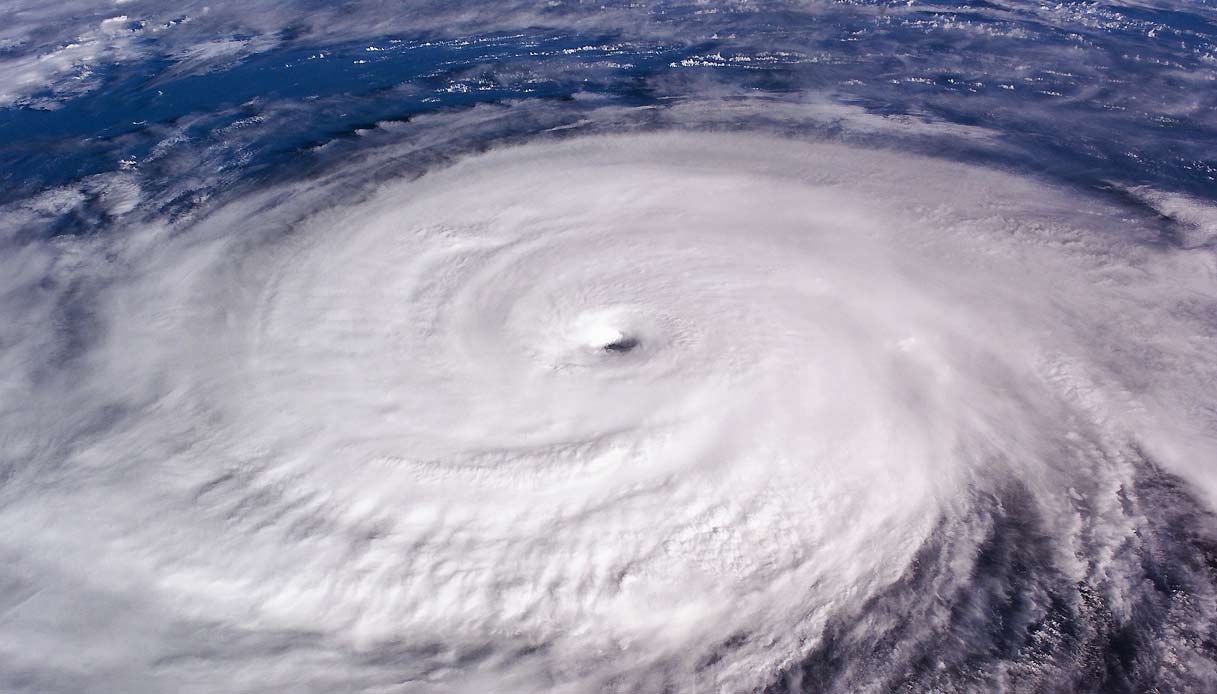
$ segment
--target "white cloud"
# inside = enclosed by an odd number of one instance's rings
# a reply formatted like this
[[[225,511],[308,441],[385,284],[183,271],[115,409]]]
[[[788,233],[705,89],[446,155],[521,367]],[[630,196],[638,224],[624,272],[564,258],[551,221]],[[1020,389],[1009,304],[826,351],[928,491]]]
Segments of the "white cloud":
[[[73,620],[19,614],[8,632],[66,629],[110,679],[136,691],[194,680],[236,691],[289,683],[305,688],[425,677],[455,692],[510,681],[513,689],[598,689],[611,679],[641,691],[659,676],[687,691],[759,688],[782,663],[816,644],[828,619],[854,614],[901,575],[944,518],[961,523],[959,557],[943,581],[968,581],[983,528],[963,523],[970,497],[1019,479],[1059,535],[1056,560],[1073,581],[1105,576],[1119,616],[1123,559],[1114,553],[1136,528],[1108,488],[1129,484],[1143,449],[1211,494],[1213,445],[1214,328],[1205,317],[1217,295],[1205,256],[1135,244],[1144,233],[1117,209],[1015,176],[898,153],[746,136],[675,134],[579,139],[493,151],[411,181],[388,180],[360,202],[335,204],[368,161],[232,201],[186,230],[150,224],[114,237],[31,247],[13,263],[2,315],[26,315],[6,350],[5,458],[22,461],[0,514],[0,546],[51,602],[77,606]],[[92,330],[70,359],[50,359],[72,342],[51,319],[74,284]],[[43,666],[67,678],[77,650],[37,649]],[[638,340],[628,352],[598,350],[589,327]],[[0,657],[33,669],[32,650],[0,640]],[[221,632],[240,647],[207,646]],[[750,634],[726,650],[724,634]]]

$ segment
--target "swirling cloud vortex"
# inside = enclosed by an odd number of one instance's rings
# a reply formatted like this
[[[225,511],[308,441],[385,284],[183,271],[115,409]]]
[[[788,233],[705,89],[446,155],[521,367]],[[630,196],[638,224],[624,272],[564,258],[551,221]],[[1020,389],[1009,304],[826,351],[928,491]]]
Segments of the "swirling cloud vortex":
[[[1134,219],[1107,203],[1008,174],[917,156],[760,136],[658,134],[588,137],[501,147],[407,181],[387,182],[361,201],[312,213],[283,234],[272,221],[291,203],[283,191],[229,204],[98,296],[99,340],[88,350],[77,402],[108,403],[110,426],[66,455],[63,478],[88,474],[90,485],[59,485],[56,505],[11,503],[4,513],[51,549],[36,571],[74,575],[91,563],[87,589],[133,615],[115,625],[157,654],[157,675],[90,639],[91,658],[135,681],[212,681],[224,657],[171,638],[174,624],[206,624],[244,642],[245,659],[225,670],[232,689],[301,682],[405,682],[406,690],[747,691],[803,678],[797,666],[826,646],[915,644],[955,663],[970,650],[964,594],[982,581],[1001,519],[1016,515],[1043,532],[1025,530],[1014,543],[1035,557],[1005,628],[1050,623],[1053,610],[1089,615],[1099,603],[1109,624],[1134,622],[1146,580],[1135,555],[1156,525],[1140,507],[1147,471],[1166,469],[1208,497],[1213,479],[1199,462],[1213,459],[1214,315],[1212,258],[1155,245]],[[1193,585],[1191,610],[1166,608],[1155,623],[1179,683],[1200,682],[1211,666],[1183,633],[1203,622],[1212,585]],[[993,687],[1047,678],[1061,658],[1082,658],[1087,637],[1056,633],[1055,655],[1033,659],[1029,645],[985,676]],[[893,648],[869,673],[836,668],[840,685],[858,691],[897,683],[914,646]],[[248,645],[285,639],[274,668],[259,668]],[[69,506],[90,512],[45,522]],[[977,626],[976,643],[1001,640]]]

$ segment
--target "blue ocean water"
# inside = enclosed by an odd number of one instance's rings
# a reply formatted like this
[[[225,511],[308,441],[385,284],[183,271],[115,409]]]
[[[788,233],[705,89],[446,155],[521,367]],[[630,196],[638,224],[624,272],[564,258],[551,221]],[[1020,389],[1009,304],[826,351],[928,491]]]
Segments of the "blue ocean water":
[[[151,153],[229,150],[216,165],[240,161],[242,177],[266,175],[309,159],[314,148],[390,122],[482,104],[564,101],[572,120],[591,98],[628,107],[662,107],[711,94],[719,98],[822,99],[872,116],[981,127],[994,135],[982,155],[999,157],[1011,165],[1088,184],[1147,185],[1194,195],[1211,195],[1214,171],[1213,19],[1204,2],[1156,9],[1094,3],[1038,4],[841,2],[801,9],[779,3],[749,3],[720,7],[669,3],[635,7],[556,6],[554,28],[533,25],[486,33],[372,33],[351,38],[349,26],[331,39],[322,29],[303,32],[289,24],[271,33],[269,47],[194,65],[172,55],[179,43],[248,42],[264,37],[241,31],[197,34],[182,17],[172,47],[132,18],[126,24],[133,58],[89,65],[87,77],[70,73],[60,79],[87,82],[87,90],[65,96],[56,81],[30,85],[0,113],[0,165],[7,203],[124,165],[138,175]],[[9,47],[10,59],[55,49],[31,43]],[[957,139],[946,135],[924,148],[958,148]],[[378,27],[377,9],[352,11]],[[814,126],[831,132],[840,125],[830,116]],[[154,188],[167,182],[158,171],[144,182]],[[610,15],[598,31],[598,14]]]

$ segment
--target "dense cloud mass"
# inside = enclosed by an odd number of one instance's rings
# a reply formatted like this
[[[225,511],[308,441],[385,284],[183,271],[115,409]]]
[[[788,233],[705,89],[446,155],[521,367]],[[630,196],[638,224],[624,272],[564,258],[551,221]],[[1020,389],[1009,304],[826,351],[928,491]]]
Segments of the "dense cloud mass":
[[[1217,688],[1217,139],[1209,86],[1217,77],[1217,25],[1208,6],[861,3],[457,4],[182,4],[0,3],[11,16],[0,42],[0,642],[0,690],[24,692],[894,692],[1200,692]]]

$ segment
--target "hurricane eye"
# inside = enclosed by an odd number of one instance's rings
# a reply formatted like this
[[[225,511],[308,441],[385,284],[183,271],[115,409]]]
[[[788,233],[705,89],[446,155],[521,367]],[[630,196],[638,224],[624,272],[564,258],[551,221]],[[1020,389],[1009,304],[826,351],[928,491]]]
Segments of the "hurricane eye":
[[[602,349],[607,352],[620,354],[630,352],[640,345],[639,339],[624,334],[622,337],[613,341],[603,345]]]

